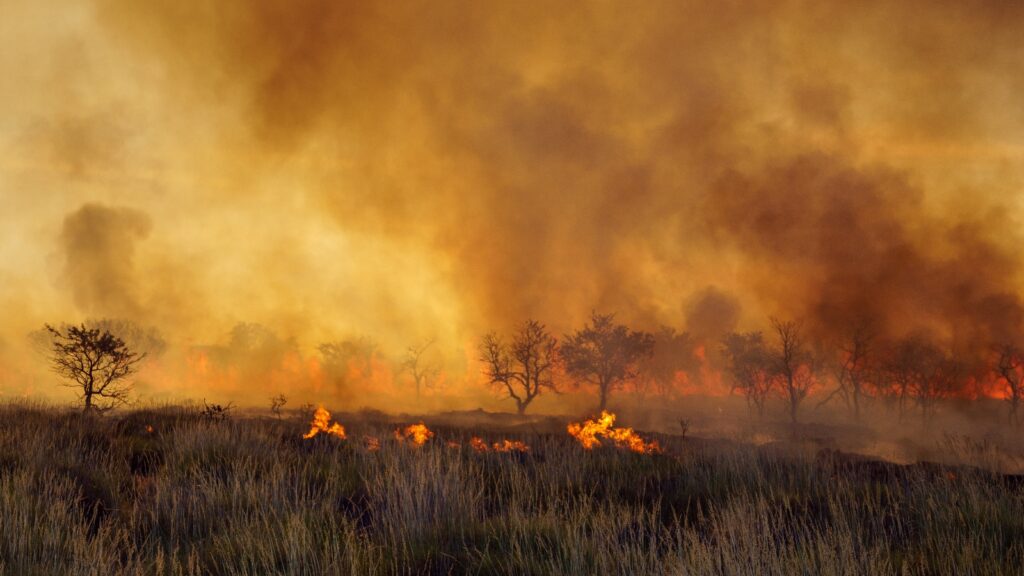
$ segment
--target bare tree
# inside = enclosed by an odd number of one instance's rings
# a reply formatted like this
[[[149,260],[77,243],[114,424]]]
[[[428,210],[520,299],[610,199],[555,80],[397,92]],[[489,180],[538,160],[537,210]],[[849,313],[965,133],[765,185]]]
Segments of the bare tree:
[[[415,386],[416,399],[420,398],[422,388],[432,388],[440,371],[440,367],[433,363],[426,362],[424,356],[426,352],[434,343],[434,339],[431,339],[421,344],[410,346],[407,350],[406,354],[401,364],[401,368],[409,373],[413,379]]]
[[[200,413],[200,417],[206,424],[217,424],[229,421],[231,418],[231,414],[234,406],[232,401],[226,404],[208,403],[204,400],[204,408]]]
[[[1016,346],[1012,344],[1003,344],[996,347],[996,351],[998,355],[997,366],[997,372],[1006,385],[1006,401],[1010,404],[1009,417],[1010,423],[1015,426],[1020,426],[1019,409],[1024,391],[1022,387],[1022,379],[1024,379],[1024,353]]]
[[[590,323],[566,338],[561,350],[566,372],[576,379],[596,386],[599,394],[599,411],[605,410],[610,393],[638,376],[641,362],[652,355],[655,339],[650,333],[630,330],[624,325],[614,323],[614,314],[599,314],[593,312]]]
[[[738,391],[744,395],[751,410],[756,410],[759,416],[763,416],[765,402],[772,390],[773,377],[769,355],[760,332],[750,332],[748,333],[730,333],[722,340],[722,351],[727,363],[727,368],[733,380],[732,391]]]
[[[90,329],[83,324],[78,326],[69,326],[59,329],[49,325],[44,326],[52,338],[50,357],[53,369],[58,375],[71,381],[64,385],[80,391],[85,411],[98,410],[104,411],[127,402],[132,386],[126,379],[134,373],[145,355],[131,351],[122,340],[108,331],[95,328]]]
[[[287,397],[283,393],[270,398],[271,404],[271,411],[275,416],[276,418],[280,419],[283,407],[287,404]]]
[[[951,395],[959,389],[964,369],[959,361],[936,346],[931,346],[926,350],[927,354],[924,359],[923,370],[913,382],[910,392],[921,410],[922,421],[928,423],[931,419],[938,401]]]
[[[872,359],[875,334],[873,327],[866,321],[862,320],[854,323],[839,344],[838,348],[839,356],[833,364],[837,388],[820,402],[819,406],[826,404],[835,397],[841,398],[855,420],[860,420],[862,398],[867,395],[868,385],[872,371]]]
[[[771,351],[772,365],[779,387],[787,401],[792,425],[797,425],[799,407],[808,394],[815,381],[814,358],[807,348],[803,339],[801,323],[796,321],[783,321],[772,317],[771,323],[778,339],[778,347]]]
[[[485,372],[491,384],[500,389],[516,402],[517,414],[524,414],[530,403],[545,390],[557,391],[552,378],[558,351],[557,340],[549,334],[545,326],[536,320],[529,320],[523,324],[510,343],[506,343],[495,332],[485,335],[480,343],[481,360],[485,365]]]
[[[881,394],[895,402],[900,421],[904,419],[910,394],[911,385],[919,370],[922,343],[917,338],[905,338],[889,346],[883,364],[885,380],[880,379],[876,386]]]
[[[957,360],[945,352],[940,347],[923,335],[912,335],[898,341],[892,348],[886,361],[886,372],[890,379],[888,392],[898,398],[900,418],[903,419],[908,405],[912,402],[920,408],[923,421],[927,423],[930,419],[939,400],[952,394],[959,386],[963,368]]]

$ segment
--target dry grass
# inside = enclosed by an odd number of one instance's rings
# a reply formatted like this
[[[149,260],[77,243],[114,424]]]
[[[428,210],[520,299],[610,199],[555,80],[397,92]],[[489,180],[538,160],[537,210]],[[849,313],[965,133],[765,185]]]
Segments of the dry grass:
[[[969,468],[898,467],[820,454],[800,457],[745,446],[699,445],[666,437],[667,455],[644,456],[613,450],[583,451],[564,434],[522,436],[533,448],[530,454],[487,453],[446,447],[445,439],[467,440],[472,430],[444,430],[420,449],[390,441],[390,428],[370,422],[346,422],[352,442],[324,436],[302,441],[306,423],[298,420],[248,419],[205,424],[194,409],[165,408],[97,419],[38,407],[0,407],[0,571],[9,574],[672,574],[1016,574],[1024,564],[1024,489],[1012,479]],[[369,432],[383,438],[379,452],[367,452],[357,440]]]

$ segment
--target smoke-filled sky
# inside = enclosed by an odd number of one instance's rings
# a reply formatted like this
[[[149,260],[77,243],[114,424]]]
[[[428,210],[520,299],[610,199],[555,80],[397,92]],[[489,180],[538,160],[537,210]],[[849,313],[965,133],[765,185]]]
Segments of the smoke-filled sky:
[[[237,322],[258,322],[310,349],[323,340],[365,333],[392,351],[432,337],[457,356],[483,332],[537,317],[560,334],[580,324],[592,310],[613,312],[636,326],[674,325],[698,332],[718,319],[703,303],[738,303],[740,328],[761,328],[769,314],[805,318],[822,335],[861,314],[877,318],[889,333],[926,328],[956,342],[1019,329],[1024,168],[1024,4],[1016,2],[358,2],[324,0],[121,1],[5,0],[0,5],[0,354],[13,364],[14,349],[43,323],[116,316],[159,328],[173,346],[221,342]]]

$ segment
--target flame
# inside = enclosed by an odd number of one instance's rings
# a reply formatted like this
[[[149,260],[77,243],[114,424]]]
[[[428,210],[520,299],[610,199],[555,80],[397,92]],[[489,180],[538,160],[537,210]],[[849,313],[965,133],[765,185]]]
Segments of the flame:
[[[309,432],[303,435],[303,439],[309,439],[322,432],[342,439],[346,439],[346,433],[344,427],[340,424],[336,422],[329,425],[330,417],[330,413],[321,404],[314,413]]]
[[[152,425],[148,425],[148,423],[145,427],[146,432],[149,433],[153,433],[154,431],[154,429]]]
[[[607,411],[603,411],[598,419],[589,419],[581,423],[570,423],[567,428],[569,434],[576,438],[585,449],[589,450],[602,445],[599,437],[603,437],[613,442],[616,447],[628,449],[634,452],[647,454],[661,452],[661,448],[656,441],[646,442],[630,428],[614,428],[616,415]]]
[[[414,445],[419,446],[424,444],[435,435],[422,423],[410,425],[404,429],[396,429],[394,434],[396,439],[400,441],[410,440]]]
[[[380,439],[374,436],[364,435],[363,438],[363,442],[366,449],[371,452],[377,452],[380,448]]]
[[[478,437],[473,437],[470,441],[470,445],[476,452],[486,452],[490,451],[501,452],[528,452],[530,449],[528,445],[521,441],[504,439],[500,442],[496,442],[489,446],[485,441]]]
[[[527,452],[530,450],[529,446],[521,441],[513,441],[506,439],[499,443],[497,442],[493,444],[493,450],[497,452]]]

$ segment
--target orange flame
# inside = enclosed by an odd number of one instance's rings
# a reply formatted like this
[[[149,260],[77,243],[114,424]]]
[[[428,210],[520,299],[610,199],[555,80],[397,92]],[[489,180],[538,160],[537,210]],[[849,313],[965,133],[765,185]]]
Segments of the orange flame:
[[[661,452],[661,448],[656,441],[646,442],[630,428],[614,428],[616,415],[607,411],[603,411],[598,419],[589,419],[581,423],[570,423],[567,428],[569,434],[576,438],[585,449],[589,450],[602,445],[599,436],[612,441],[616,447],[628,449],[634,452],[647,454]]]
[[[478,437],[472,437],[470,443],[471,447],[478,452],[487,452],[492,450],[496,452],[528,452],[530,449],[528,445],[521,441],[504,439],[500,442],[496,442],[489,446],[485,441]]]
[[[516,440],[516,441],[506,439],[499,443],[497,442],[493,444],[493,450],[497,452],[527,452],[531,449],[524,442]]]
[[[344,427],[338,423],[329,424],[330,418],[330,414],[321,404],[314,413],[309,432],[303,435],[303,439],[309,439],[322,432],[342,439],[346,439],[346,433]]]
[[[396,439],[400,441],[410,440],[414,445],[419,446],[424,444],[435,435],[422,423],[410,425],[404,429],[396,429],[394,434]]]
[[[377,452],[380,448],[380,439],[374,436],[364,435],[363,439],[364,445],[367,450],[371,452]]]

